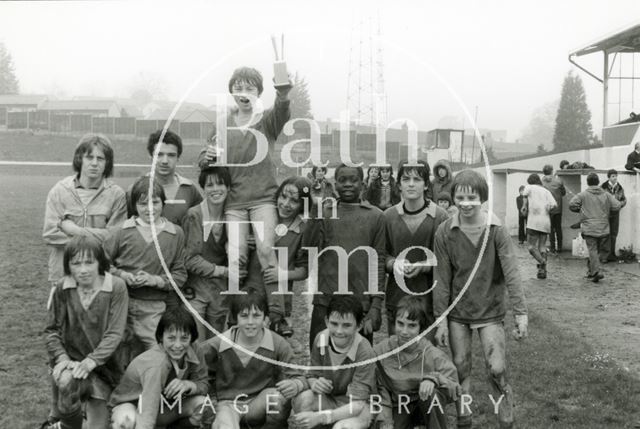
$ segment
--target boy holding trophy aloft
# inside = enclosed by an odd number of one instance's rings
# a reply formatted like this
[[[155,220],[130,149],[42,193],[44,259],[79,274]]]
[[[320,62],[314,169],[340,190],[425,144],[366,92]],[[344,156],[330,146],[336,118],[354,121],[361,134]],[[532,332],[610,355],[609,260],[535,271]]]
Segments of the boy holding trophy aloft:
[[[236,106],[217,119],[217,123],[208,140],[211,144],[200,153],[198,164],[202,168],[212,164],[227,166],[231,177],[231,184],[225,207],[225,221],[234,225],[229,225],[229,250],[230,272],[228,293],[236,294],[240,291],[238,282],[240,267],[246,269],[248,258],[248,238],[251,232],[250,225],[254,228],[256,251],[263,271],[271,267],[277,267],[277,260],[273,248],[275,244],[275,231],[278,221],[274,195],[278,188],[275,165],[269,152],[290,116],[290,102],[288,94],[292,87],[283,62],[276,51],[275,78],[276,97],[272,108],[263,110],[259,98],[263,91],[263,81],[261,73],[254,68],[244,67],[236,69],[229,80],[228,89],[234,98]],[[269,305],[274,311],[270,318],[273,323],[284,321],[284,295],[268,296]]]

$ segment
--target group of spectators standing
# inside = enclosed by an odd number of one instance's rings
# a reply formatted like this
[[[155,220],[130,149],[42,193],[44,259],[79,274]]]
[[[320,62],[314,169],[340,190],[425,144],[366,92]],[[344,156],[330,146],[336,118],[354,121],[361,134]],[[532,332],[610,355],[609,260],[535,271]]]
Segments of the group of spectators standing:
[[[618,260],[616,253],[616,241],[619,230],[619,212],[627,203],[624,189],[618,181],[618,171],[610,168],[607,172],[607,180],[602,184],[596,172],[588,173],[586,180],[588,188],[573,196],[569,202],[569,210],[580,214],[580,221],[571,227],[580,228],[582,237],[585,241],[589,253],[587,278],[596,283],[604,278],[599,265]],[[554,255],[563,251],[562,217],[563,207],[563,199],[566,195],[566,189],[561,179],[553,173],[553,166],[545,165],[542,170],[542,178],[535,172],[528,177],[526,186],[520,186],[519,195],[516,199],[519,220],[518,237],[520,244],[528,243],[528,250],[537,262],[537,277],[544,280],[547,275],[547,250]],[[640,141],[634,145],[634,150],[628,157],[625,168],[631,171],[640,172]],[[585,168],[593,169],[582,162],[571,164],[563,159],[560,164],[560,169]],[[548,249],[546,242],[549,235],[549,244]]]

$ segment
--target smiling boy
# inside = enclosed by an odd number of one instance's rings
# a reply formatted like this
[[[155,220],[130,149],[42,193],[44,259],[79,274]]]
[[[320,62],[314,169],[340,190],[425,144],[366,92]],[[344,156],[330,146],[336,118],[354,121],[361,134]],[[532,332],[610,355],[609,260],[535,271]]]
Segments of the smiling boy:
[[[180,419],[188,419],[190,424],[199,427],[206,392],[208,388],[206,367],[199,359],[193,345],[198,336],[195,321],[189,312],[179,307],[166,312],[159,321],[155,334],[157,345],[134,359],[128,367],[120,383],[111,395],[110,402],[112,409],[112,429],[153,429],[157,425],[166,426]]]
[[[388,355],[376,362],[377,367],[378,391],[381,397],[382,411],[377,420],[381,422],[380,429],[410,429],[419,424],[426,424],[429,429],[447,428],[447,419],[444,409],[445,405],[457,399],[460,387],[455,366],[445,352],[436,347],[423,335],[419,340],[415,339],[430,326],[429,316],[420,301],[406,295],[398,303],[392,320],[395,326],[395,334],[375,345],[374,350],[377,356]]]
[[[311,352],[311,366],[325,367],[324,369],[308,371],[307,380],[310,389],[303,392],[293,401],[294,421],[299,427],[308,429],[321,425],[335,425],[340,428],[357,429],[368,428],[371,420],[369,401],[376,388],[375,379],[375,367],[373,363],[338,369],[337,366],[348,365],[373,359],[375,355],[369,342],[358,333],[364,319],[364,313],[360,299],[354,296],[336,295],[329,300],[325,322],[326,329],[319,333],[314,340]]]
[[[293,363],[293,353],[287,341],[276,333],[265,328],[267,322],[268,306],[265,295],[251,290],[246,295],[235,295],[231,305],[231,317],[238,321],[235,326],[221,335],[211,339],[200,345],[200,353],[208,368],[210,380],[210,396],[216,400],[215,411],[216,417],[211,429],[238,429],[242,421],[248,425],[260,425],[264,429],[277,429],[285,427],[291,408],[291,399],[308,387],[305,377],[299,371],[265,361],[265,358],[283,363]]]
[[[421,296],[428,319],[428,324],[433,323],[432,298],[431,293],[426,293],[431,287],[433,280],[431,264],[435,263],[432,256],[431,261],[423,249],[415,248],[404,252],[411,247],[422,247],[432,251],[435,232],[440,224],[447,219],[447,212],[425,197],[425,190],[429,182],[429,165],[424,161],[418,161],[419,166],[410,166],[406,161],[400,163],[397,181],[401,190],[402,201],[384,212],[386,243],[386,258],[385,267],[388,274],[386,292],[386,309],[389,335],[394,333],[393,317],[398,301],[405,296],[410,295],[407,290],[412,291],[414,297]],[[403,288],[399,287],[398,281],[405,283]]]
[[[362,326],[362,335],[371,342],[373,337],[373,332],[379,330],[381,322],[381,310],[385,277],[385,242],[384,217],[381,211],[366,201],[360,199],[363,181],[363,171],[361,167],[350,167],[342,163],[335,171],[336,189],[339,195],[337,207],[337,218],[332,218],[332,207],[323,207],[323,218],[310,220],[307,230],[306,247],[318,249],[317,265],[319,294],[314,294],[309,344],[313,344],[317,334],[324,329],[328,308],[328,304],[334,294],[343,293],[345,282],[349,292],[361,300],[365,314]],[[376,280],[379,292],[370,294],[368,292],[373,286],[372,278]],[[373,250],[375,254],[369,254],[363,247]],[[345,264],[349,274],[343,271]],[[349,260],[344,263],[345,256]]]
[[[250,233],[249,221],[262,223],[262,233],[254,233],[257,254],[263,270],[277,266],[277,260],[273,248],[275,241],[275,230],[277,223],[277,214],[274,198],[278,185],[276,179],[276,168],[268,149],[254,165],[248,165],[264,148],[260,146],[266,143],[270,151],[290,116],[290,101],[287,95],[292,88],[292,84],[276,85],[276,96],[273,108],[263,111],[256,108],[257,102],[263,91],[263,77],[257,69],[242,67],[234,71],[228,83],[228,90],[233,96],[237,107],[226,114],[226,161],[231,177],[231,184],[225,208],[226,221],[237,222],[240,232],[237,243],[235,237],[230,237],[229,245],[237,247],[240,258],[231,262],[246,268],[249,250],[247,240]],[[218,148],[211,145],[201,151],[197,164],[202,168],[219,161]],[[214,129],[207,140],[212,144],[218,137],[219,130]]]
[[[508,293],[515,317],[517,338],[524,338],[527,334],[528,319],[517,261],[508,231],[495,216],[488,220],[488,213],[482,209],[482,204],[488,200],[488,188],[486,180],[476,171],[464,170],[456,175],[452,184],[453,199],[459,210],[459,215],[448,220],[439,226],[435,238],[435,253],[438,264],[435,273],[436,286],[433,293],[434,315],[436,319],[442,315],[456,298],[461,298],[437,328],[436,340],[439,345],[450,343],[454,362],[457,369],[462,394],[469,395],[470,389],[472,332],[477,329],[489,373],[494,397],[496,401],[503,395],[497,415],[502,428],[513,427],[513,394],[506,375],[506,339],[504,323],[507,307],[506,298]],[[471,427],[471,412],[468,406],[458,406],[458,428]],[[485,250],[481,253],[484,236],[488,235]],[[460,296],[465,287],[469,288]]]

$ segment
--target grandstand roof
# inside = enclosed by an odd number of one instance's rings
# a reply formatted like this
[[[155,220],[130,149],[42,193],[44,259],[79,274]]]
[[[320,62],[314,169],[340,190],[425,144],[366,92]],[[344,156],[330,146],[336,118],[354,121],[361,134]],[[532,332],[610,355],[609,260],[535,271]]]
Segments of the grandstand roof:
[[[611,53],[616,52],[632,53],[633,52],[640,52],[640,24],[635,24],[631,26],[608,35],[593,42],[571,53],[570,55],[580,56],[590,54],[595,52],[604,51]]]

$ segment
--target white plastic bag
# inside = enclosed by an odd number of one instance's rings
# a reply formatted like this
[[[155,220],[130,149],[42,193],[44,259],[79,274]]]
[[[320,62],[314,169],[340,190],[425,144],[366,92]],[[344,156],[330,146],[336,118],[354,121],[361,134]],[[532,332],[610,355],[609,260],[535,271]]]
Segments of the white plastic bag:
[[[572,242],[572,256],[580,258],[588,258],[588,250],[586,242],[580,233]]]

